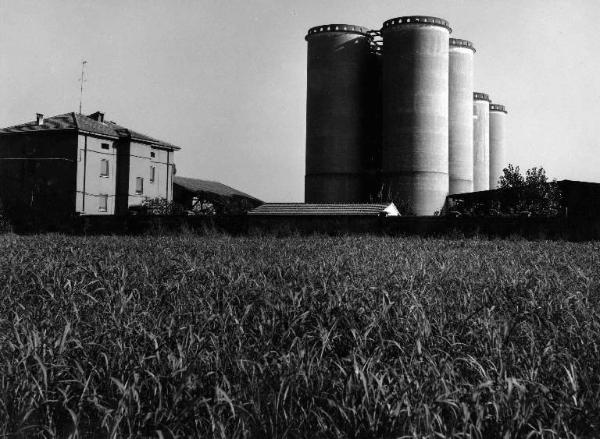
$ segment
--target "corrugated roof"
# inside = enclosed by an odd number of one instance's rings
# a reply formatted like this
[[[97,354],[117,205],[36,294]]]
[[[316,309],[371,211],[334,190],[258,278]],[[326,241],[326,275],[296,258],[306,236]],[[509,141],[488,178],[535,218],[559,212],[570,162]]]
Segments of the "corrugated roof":
[[[0,133],[22,133],[38,131],[58,130],[73,129],[77,128],[74,115],[76,113],[68,113],[59,115],[44,119],[44,123],[42,125],[38,125],[36,121],[33,121],[22,124],[0,129]]]
[[[98,134],[114,137],[120,137],[118,132],[113,128],[112,124],[104,122],[100,122],[93,119],[84,115],[76,113],[72,113],[78,129],[88,132]]]
[[[278,216],[321,216],[325,215],[346,216],[377,216],[383,214],[386,208],[388,208],[389,204],[317,204],[295,203],[266,203],[248,212],[249,215]]]
[[[192,193],[210,193],[225,197],[241,197],[246,198],[260,202],[257,198],[218,182],[175,176],[173,181],[174,185],[177,185]]]
[[[111,126],[114,130],[122,136],[128,136],[135,140],[139,140],[145,142],[154,143],[163,146],[169,147],[175,149],[180,149],[180,148],[167,142],[162,141],[149,136],[130,129],[117,124],[113,122],[108,122],[107,125]]]
[[[167,142],[162,141],[119,125],[113,122],[100,122],[85,115],[72,112],[64,114],[50,117],[44,119],[43,124],[39,125],[35,121],[0,129],[0,134],[8,134],[60,130],[79,130],[91,133],[115,138],[122,137],[131,137],[132,139],[141,141],[172,149],[179,150],[180,148]]]

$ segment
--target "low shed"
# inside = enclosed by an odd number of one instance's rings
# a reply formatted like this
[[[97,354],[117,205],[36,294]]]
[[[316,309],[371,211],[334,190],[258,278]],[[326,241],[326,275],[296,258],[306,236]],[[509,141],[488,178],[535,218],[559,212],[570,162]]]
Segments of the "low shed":
[[[563,202],[566,216],[574,217],[600,217],[600,183],[566,180],[561,180],[558,184],[563,196]]]
[[[445,212],[451,212],[459,206],[464,210],[474,209],[481,213],[489,213],[499,209],[507,210],[520,205],[522,201],[535,201],[536,192],[532,195],[527,192],[527,188],[509,188],[449,195],[446,201]],[[589,217],[596,218],[600,217],[600,183],[565,180],[556,182],[560,193],[558,215],[568,217]]]
[[[184,177],[174,176],[173,188],[174,201],[182,205],[187,209],[199,213],[224,214],[242,214],[264,203],[261,200],[238,190],[218,182]]]

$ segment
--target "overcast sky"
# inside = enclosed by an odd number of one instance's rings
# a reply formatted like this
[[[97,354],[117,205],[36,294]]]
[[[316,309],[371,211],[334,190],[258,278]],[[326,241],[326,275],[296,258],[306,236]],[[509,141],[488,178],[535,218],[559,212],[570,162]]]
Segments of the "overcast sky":
[[[183,147],[176,155],[178,175],[220,181],[267,201],[303,201],[305,140],[306,44],[304,37],[309,26],[345,22],[379,29],[385,19],[406,15],[431,15],[447,19],[453,29],[452,36],[472,40],[477,50],[475,57],[475,88],[508,108],[507,160],[523,168],[543,165],[552,178],[600,181],[600,37],[596,29],[600,21],[600,2],[593,0],[466,0],[460,1],[394,0],[319,0],[83,1],[79,0],[27,1],[0,0],[0,128],[33,120],[37,111],[49,116],[78,110],[81,60],[88,61],[82,112],[105,111],[107,119]]]

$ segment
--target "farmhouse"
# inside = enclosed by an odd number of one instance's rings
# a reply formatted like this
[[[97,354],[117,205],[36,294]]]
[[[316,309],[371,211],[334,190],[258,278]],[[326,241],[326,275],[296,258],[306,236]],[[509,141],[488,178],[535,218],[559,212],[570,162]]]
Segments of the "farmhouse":
[[[72,112],[47,118],[37,113],[35,121],[0,129],[0,174],[2,181],[0,188],[0,198],[5,209],[17,218],[30,215],[49,218],[67,218],[77,214],[112,215],[125,215],[130,206],[139,205],[146,198],[164,198],[170,201],[173,196],[174,152],[181,148],[103,119],[105,115],[99,111],[88,116]]]

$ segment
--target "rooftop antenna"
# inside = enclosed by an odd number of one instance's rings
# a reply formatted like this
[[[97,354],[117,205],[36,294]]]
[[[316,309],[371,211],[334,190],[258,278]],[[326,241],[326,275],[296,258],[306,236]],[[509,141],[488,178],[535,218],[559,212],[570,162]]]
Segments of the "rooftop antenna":
[[[82,112],[82,107],[83,87],[85,80],[86,82],[85,75],[85,67],[87,63],[87,61],[83,60],[82,62],[82,66],[80,82],[81,83],[80,88],[80,95],[79,110],[79,114],[83,113]]]

